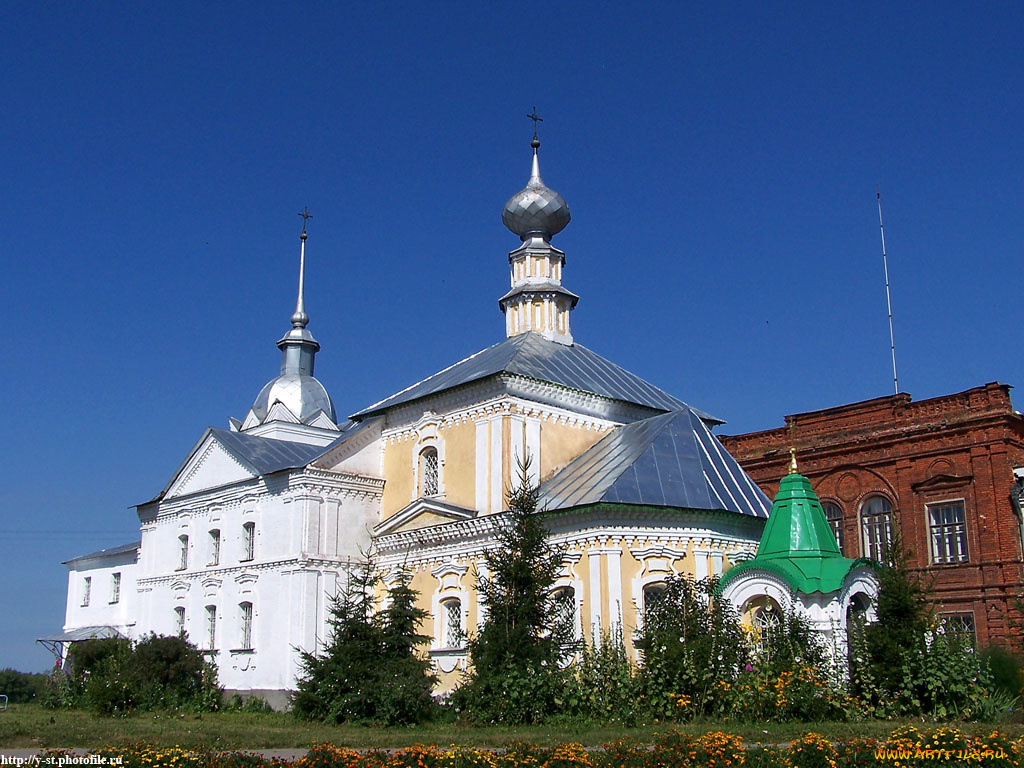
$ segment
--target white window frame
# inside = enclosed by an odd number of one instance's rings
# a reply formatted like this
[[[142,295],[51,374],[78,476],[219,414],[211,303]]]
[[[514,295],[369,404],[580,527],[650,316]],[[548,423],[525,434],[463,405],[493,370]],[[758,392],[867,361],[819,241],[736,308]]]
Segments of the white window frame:
[[[179,564],[176,570],[181,571],[187,570],[189,557],[188,558],[189,536],[186,534],[182,534],[178,536],[179,546]]]
[[[176,606],[174,609],[176,616],[176,621],[177,635],[182,636],[186,634],[186,610],[184,606]]]
[[[244,650],[248,651],[253,650],[253,635],[254,613],[254,607],[252,601],[244,601],[239,603],[240,615],[240,650]]]
[[[873,550],[878,547],[891,545],[893,540],[893,532],[895,525],[895,506],[888,496],[879,492],[873,492],[863,498],[859,506],[858,515],[862,553],[863,557],[876,560],[881,562],[885,552]],[[865,522],[865,518],[884,518],[888,518],[884,524],[886,528],[885,545],[881,541],[871,542],[869,535],[869,530]],[[889,505],[888,513],[865,515],[865,508],[875,498],[881,499]],[[880,523],[872,521],[872,535],[878,532]]]
[[[451,595],[442,599],[440,603],[440,620],[441,626],[440,637],[442,649],[451,649],[462,648],[465,643],[464,608],[461,598],[457,595]]]
[[[929,544],[930,560],[933,565],[955,565],[969,562],[970,549],[968,540],[966,499],[962,497],[925,503],[925,513]],[[945,507],[953,507],[958,505],[960,509],[962,518],[958,523],[943,523],[937,526],[934,521],[932,515],[934,508]],[[959,526],[961,530],[959,534],[960,551],[951,557],[949,545],[949,529],[953,529]],[[940,541],[944,544],[945,554],[940,556],[938,549]],[[942,535],[937,539],[936,535],[936,527],[942,531]]]
[[[114,572],[111,576],[111,591],[110,604],[117,604],[120,598],[121,576],[121,572]]]
[[[246,562],[251,561],[255,559],[255,549],[256,527],[254,521],[248,521],[243,524],[243,551],[241,561]]]
[[[217,624],[216,605],[206,605],[206,612],[207,646],[210,651],[215,650],[216,646],[216,622]]]
[[[92,577],[86,576],[83,580],[83,594],[81,602],[81,607],[88,607],[91,599],[91,589]]]
[[[439,455],[436,447],[432,445],[428,445],[421,450],[419,454],[420,474],[420,496],[427,498],[433,498],[439,496],[440,480],[440,464]],[[428,469],[428,462],[433,461],[433,469],[432,476],[433,486],[432,488],[427,484],[431,478]]]
[[[219,566],[221,543],[221,533],[220,529],[209,529],[210,558],[207,566]]]

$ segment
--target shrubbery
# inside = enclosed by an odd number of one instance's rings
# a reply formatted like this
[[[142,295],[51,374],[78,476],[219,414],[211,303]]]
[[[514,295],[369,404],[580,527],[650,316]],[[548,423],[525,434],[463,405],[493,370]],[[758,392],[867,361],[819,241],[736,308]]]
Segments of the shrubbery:
[[[26,703],[39,698],[45,689],[47,679],[47,675],[39,673],[30,673],[20,672],[10,668],[0,669],[0,694],[8,696],[8,703]]]
[[[49,679],[42,703],[52,708],[82,708],[106,715],[125,715],[135,711],[183,708],[198,711],[213,711],[218,707],[222,691],[218,686],[216,666],[204,659],[201,651],[182,637],[149,635],[135,643],[122,639],[97,639],[74,644],[70,651],[70,672],[55,670]]]
[[[426,612],[415,606],[416,594],[409,586],[408,576],[403,577],[387,592],[387,605],[381,613],[374,610],[374,589],[380,579],[371,560],[356,569],[331,606],[331,637],[323,655],[302,652],[302,672],[293,701],[293,712],[301,718],[335,722],[372,722],[390,725],[416,723],[428,718],[433,710],[432,689],[436,679],[430,674],[430,662],[416,653],[416,645],[428,639],[417,632]]]
[[[495,533],[496,545],[484,554],[489,576],[477,578],[477,590],[488,615],[477,633],[467,639],[471,666],[465,682],[452,695],[453,705],[473,721],[514,724],[542,722],[561,709],[569,674],[560,668],[578,647],[570,595],[551,591],[563,568],[564,551],[550,545],[547,529],[537,511],[538,489],[527,481],[528,460],[521,468],[520,486],[509,492],[509,510],[503,518],[496,518]]]

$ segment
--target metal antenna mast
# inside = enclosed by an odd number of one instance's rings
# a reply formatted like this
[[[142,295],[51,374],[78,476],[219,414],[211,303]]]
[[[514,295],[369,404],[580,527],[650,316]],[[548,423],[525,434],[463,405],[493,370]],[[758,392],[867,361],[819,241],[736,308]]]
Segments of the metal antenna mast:
[[[876,193],[879,216],[885,282],[891,347],[895,394],[899,394],[898,378],[895,351],[892,308],[891,303],[889,278],[887,264],[887,258],[884,234],[884,226],[883,222],[880,189],[876,185]]]

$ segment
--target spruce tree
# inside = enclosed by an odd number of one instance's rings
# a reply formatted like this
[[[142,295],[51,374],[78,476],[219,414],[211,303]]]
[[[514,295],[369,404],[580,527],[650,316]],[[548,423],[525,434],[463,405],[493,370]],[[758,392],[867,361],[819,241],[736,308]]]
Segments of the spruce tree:
[[[512,723],[539,722],[556,709],[561,683],[560,662],[575,650],[575,628],[571,593],[553,594],[553,588],[563,568],[564,550],[548,543],[548,531],[538,510],[539,489],[528,481],[528,461],[519,467],[521,476],[518,486],[508,492],[509,511],[495,518],[495,544],[484,556],[488,575],[477,574],[477,588],[486,616],[476,635],[467,640],[472,667],[463,686],[456,692],[455,702],[477,720]]]
[[[427,614],[415,605],[416,593],[409,585],[409,577],[405,575],[387,592],[387,608],[375,613],[374,590],[380,579],[370,559],[356,567],[332,604],[329,622],[331,636],[322,656],[302,651],[302,671],[293,700],[293,711],[298,717],[329,722],[370,722],[391,725],[420,722],[430,715],[432,704],[431,693],[435,680],[430,671],[430,661],[416,654],[416,646],[427,639],[416,630]]]

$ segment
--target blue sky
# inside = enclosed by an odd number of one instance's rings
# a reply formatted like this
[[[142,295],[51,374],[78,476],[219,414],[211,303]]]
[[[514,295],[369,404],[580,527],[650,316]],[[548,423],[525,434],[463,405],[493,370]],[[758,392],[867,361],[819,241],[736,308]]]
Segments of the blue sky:
[[[32,641],[63,624],[67,558],[134,539],[138,522],[131,507],[158,492],[206,426],[241,417],[280,363],[276,346],[294,306],[300,208],[310,206],[307,309],[321,345],[316,372],[346,415],[504,337],[497,300],[507,288],[507,252],[519,243],[500,223],[501,206],[528,179],[532,106],[541,114],[542,175],[570,204],[573,221],[553,242],[568,254],[563,282],[582,297],[572,319],[576,340],[726,422],[726,434],[779,426],[784,415],[889,394],[892,380],[875,188],[883,194],[901,388],[920,400],[992,381],[1024,384],[1019,335],[1024,310],[1016,289],[1023,235],[1024,7],[1017,3],[843,4],[692,3],[604,4],[10,2],[0,6],[0,182],[5,192],[0,212],[5,416],[0,522],[5,587],[0,593],[0,666],[45,670],[50,657]]]

